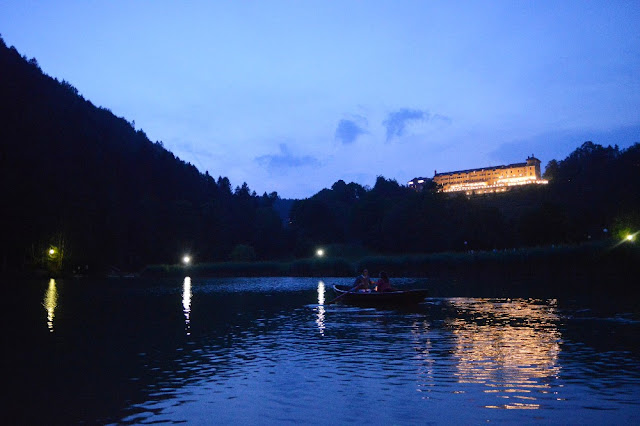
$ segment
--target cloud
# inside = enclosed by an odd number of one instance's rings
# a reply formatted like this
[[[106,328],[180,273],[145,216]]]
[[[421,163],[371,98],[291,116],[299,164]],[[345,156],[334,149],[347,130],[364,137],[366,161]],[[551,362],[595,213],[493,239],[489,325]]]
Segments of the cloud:
[[[289,150],[288,146],[284,143],[279,145],[280,153],[278,154],[260,156],[255,159],[259,164],[269,169],[280,169],[295,168],[307,166],[316,166],[320,165],[320,161],[312,156],[294,156]]]
[[[368,133],[359,123],[354,120],[342,119],[338,124],[335,133],[335,138],[339,140],[344,144],[350,144],[354,142],[360,135]],[[358,121],[362,122],[363,120],[366,126],[366,119],[361,117]]]
[[[397,111],[389,113],[387,119],[382,122],[386,129],[386,140],[389,141],[394,137],[400,137],[404,135],[407,124],[413,121],[427,121],[431,115],[426,111],[404,108]]]

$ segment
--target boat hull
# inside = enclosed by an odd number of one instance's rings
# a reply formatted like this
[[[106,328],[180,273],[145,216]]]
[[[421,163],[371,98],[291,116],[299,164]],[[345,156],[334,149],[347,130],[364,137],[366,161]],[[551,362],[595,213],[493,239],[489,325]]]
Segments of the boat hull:
[[[338,297],[334,300],[338,303],[373,306],[404,305],[409,305],[421,303],[428,295],[428,290],[424,289],[393,291],[380,293],[373,291],[369,293],[359,292],[348,292],[352,289],[349,286],[333,285],[333,289]]]

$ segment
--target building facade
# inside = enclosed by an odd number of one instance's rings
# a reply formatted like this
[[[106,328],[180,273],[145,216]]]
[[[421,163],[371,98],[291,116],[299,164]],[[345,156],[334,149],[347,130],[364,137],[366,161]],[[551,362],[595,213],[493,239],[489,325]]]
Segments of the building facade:
[[[468,195],[503,192],[517,186],[537,184],[548,184],[547,180],[542,179],[539,160],[532,155],[523,163],[518,163],[507,165],[450,172],[444,173],[435,173],[433,180],[438,186],[440,192],[464,192]],[[423,178],[416,178],[408,182],[408,186],[417,190],[421,190],[427,179]]]

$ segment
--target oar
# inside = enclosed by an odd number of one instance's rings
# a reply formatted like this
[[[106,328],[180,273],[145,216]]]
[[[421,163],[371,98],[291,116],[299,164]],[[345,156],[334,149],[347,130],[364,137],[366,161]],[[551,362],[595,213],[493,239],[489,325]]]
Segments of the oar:
[[[356,286],[351,289],[347,292],[342,294],[326,304],[327,305],[329,305],[334,303],[341,298],[346,295],[352,292],[358,288],[360,284],[357,284]]]

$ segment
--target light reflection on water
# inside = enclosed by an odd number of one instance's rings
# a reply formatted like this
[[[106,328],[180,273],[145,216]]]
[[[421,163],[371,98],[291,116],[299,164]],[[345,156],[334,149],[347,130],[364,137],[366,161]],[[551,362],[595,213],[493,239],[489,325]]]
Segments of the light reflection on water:
[[[54,324],[55,312],[58,302],[58,292],[55,279],[51,278],[49,281],[48,287],[45,293],[43,301],[43,305],[47,312],[47,326],[50,332],[54,333]]]
[[[55,280],[50,281],[42,300],[42,283],[37,297],[47,310],[47,331],[53,331],[56,309],[65,309],[48,341],[36,342],[30,353],[49,353],[49,358],[37,357],[43,371],[34,369],[26,396],[43,387],[39,380],[56,381],[57,392],[37,399],[51,402],[51,409],[73,405],[92,407],[69,415],[68,423],[85,422],[136,424],[167,422],[269,424],[293,423],[326,424],[328,412],[332,423],[396,424],[509,422],[586,423],[634,423],[640,412],[640,373],[638,369],[637,322],[590,319],[588,328],[574,319],[577,311],[560,308],[558,300],[438,298],[408,309],[375,309],[326,304],[331,284],[351,281],[335,279],[328,280],[285,278],[194,280],[187,277],[175,282],[148,283],[66,284],[63,301],[59,299]],[[37,321],[42,330],[42,307]],[[18,370],[33,369],[36,362]],[[43,421],[33,412],[35,424]]]
[[[324,336],[325,324],[325,309],[324,305],[325,301],[325,285],[323,281],[319,281],[317,289],[318,296],[317,316],[316,323],[318,327],[320,334]]]
[[[475,299],[451,299],[449,303],[463,316],[453,319],[449,324],[456,339],[455,350],[452,355],[456,358],[456,375],[460,383],[473,383],[486,385],[485,393],[490,393],[505,400],[502,404],[485,406],[489,408],[522,409],[537,409],[541,406],[536,402],[539,394],[548,394],[552,381],[559,377],[560,369],[558,362],[561,338],[557,325],[559,318],[555,311],[556,300],[541,302],[522,300],[498,301]]]
[[[185,277],[183,284],[182,301],[183,311],[185,319],[185,326],[186,334],[190,336],[190,324],[191,302],[192,295],[191,284],[191,277]]]

